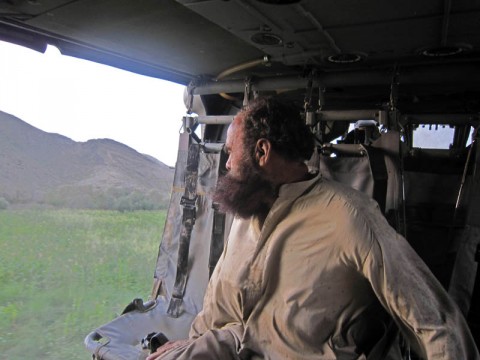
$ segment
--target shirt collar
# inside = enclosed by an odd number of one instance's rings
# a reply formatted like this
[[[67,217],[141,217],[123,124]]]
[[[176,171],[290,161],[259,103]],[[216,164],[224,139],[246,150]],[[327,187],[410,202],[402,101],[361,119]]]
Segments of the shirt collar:
[[[308,180],[297,182],[284,184],[280,186],[279,191],[278,199],[285,200],[291,198],[296,198],[300,196],[309,188],[320,180],[322,174],[317,174],[316,176]]]

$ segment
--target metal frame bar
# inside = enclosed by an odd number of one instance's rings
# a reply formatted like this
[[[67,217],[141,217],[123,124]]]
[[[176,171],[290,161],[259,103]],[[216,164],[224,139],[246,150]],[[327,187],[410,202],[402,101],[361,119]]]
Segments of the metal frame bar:
[[[467,84],[476,84],[480,83],[480,74],[477,67],[472,64],[465,63],[461,69],[447,65],[434,66],[430,65],[414,69],[404,68],[400,74],[401,85],[422,84],[433,86],[440,84],[458,83],[461,82]],[[390,86],[391,82],[392,73],[391,69],[381,69],[366,71],[363,69],[359,71],[348,71],[337,73],[324,73],[318,74],[312,79],[314,87],[349,87],[371,85]],[[306,89],[309,78],[301,76],[281,76],[273,77],[258,78],[251,81],[251,91],[274,91],[279,89],[288,90]],[[192,89],[194,95],[203,95],[225,93],[243,93],[245,89],[245,79],[235,79],[237,80],[214,81],[208,81],[200,85],[194,86]]]

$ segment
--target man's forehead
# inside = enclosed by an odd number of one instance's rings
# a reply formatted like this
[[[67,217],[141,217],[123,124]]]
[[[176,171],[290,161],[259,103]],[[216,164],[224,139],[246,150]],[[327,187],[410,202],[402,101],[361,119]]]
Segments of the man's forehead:
[[[237,115],[229,126],[227,132],[226,147],[230,149],[234,142],[235,141],[240,139],[242,135],[242,130],[241,132],[242,127],[241,124],[243,120],[243,118],[241,115]]]

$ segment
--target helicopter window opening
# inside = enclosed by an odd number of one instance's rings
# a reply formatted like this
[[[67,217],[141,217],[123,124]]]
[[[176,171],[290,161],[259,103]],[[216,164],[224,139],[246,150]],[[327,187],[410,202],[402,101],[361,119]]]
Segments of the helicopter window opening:
[[[355,125],[355,123],[350,123],[348,129],[345,133],[338,137],[330,141],[330,143],[335,144],[340,144],[345,143],[345,140],[348,134],[352,131],[354,131]]]
[[[413,147],[431,149],[449,149],[453,141],[454,135],[454,128],[447,125],[423,124],[414,129],[413,135]]]
[[[468,138],[466,145],[467,146],[471,145],[472,141],[473,141],[473,137],[474,129],[473,127],[470,127],[470,130]]]
[[[380,130],[375,120],[358,120],[358,121],[350,123],[348,129],[345,134],[331,141],[332,143],[337,144],[370,144],[380,136]]]

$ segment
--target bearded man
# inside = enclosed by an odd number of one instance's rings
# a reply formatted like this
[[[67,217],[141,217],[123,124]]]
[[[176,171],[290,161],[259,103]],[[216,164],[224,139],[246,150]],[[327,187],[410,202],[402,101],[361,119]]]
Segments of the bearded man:
[[[192,324],[189,339],[166,344],[147,359],[384,359],[388,346],[387,325],[392,318],[418,354],[426,359],[480,359],[479,354],[464,319],[455,305],[425,265],[402,237],[390,227],[374,201],[354,190],[310,174],[304,162],[313,154],[314,138],[296,110],[273,99],[258,99],[238,114],[229,128],[226,143],[228,173],[219,181],[214,198],[224,209],[236,215],[223,253],[211,278],[204,300],[204,307]]]

